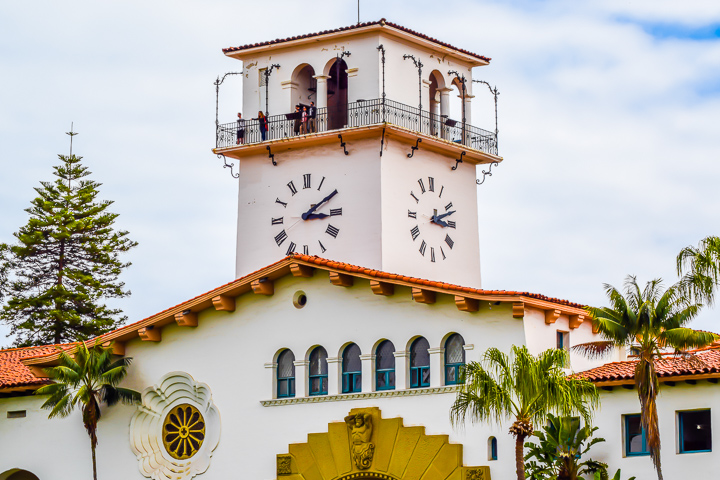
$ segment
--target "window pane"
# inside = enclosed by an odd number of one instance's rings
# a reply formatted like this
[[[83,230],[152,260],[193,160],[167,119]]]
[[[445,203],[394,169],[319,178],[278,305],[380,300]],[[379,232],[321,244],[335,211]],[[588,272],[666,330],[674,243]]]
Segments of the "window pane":
[[[394,355],[395,348],[392,342],[385,340],[378,346],[376,354],[376,369],[391,369],[395,368],[395,360]]]
[[[640,416],[638,415],[625,415],[626,437],[626,455],[644,455],[648,454],[646,443],[643,433]]]
[[[327,360],[327,354],[326,350],[322,347],[316,347],[312,352],[310,356],[310,375],[326,375],[328,371]]]
[[[414,341],[411,347],[411,366],[414,367],[425,366],[429,366],[430,361],[428,352],[429,346],[428,342],[425,338],[421,337]]]
[[[456,374],[456,370],[454,367],[450,366],[446,368],[446,382],[452,384],[458,383],[457,382]]]
[[[284,350],[280,355],[278,359],[278,378],[287,378],[294,377],[295,373],[294,358],[292,351],[288,350]]]
[[[422,385],[427,387],[430,383],[430,372],[429,368],[423,368],[422,371]]]
[[[710,410],[701,410],[703,411],[680,412],[679,416],[680,418],[681,452],[708,451],[712,450],[711,435],[711,427]]]
[[[345,348],[343,355],[343,372],[360,372],[361,370],[360,349],[356,344],[352,344]]]
[[[354,377],[354,387],[353,392],[361,392],[362,390],[362,378],[361,374],[355,374]]]
[[[453,334],[447,339],[445,346],[445,358],[446,364],[461,363],[465,363],[465,352],[463,348],[464,342],[463,338],[458,334]]]

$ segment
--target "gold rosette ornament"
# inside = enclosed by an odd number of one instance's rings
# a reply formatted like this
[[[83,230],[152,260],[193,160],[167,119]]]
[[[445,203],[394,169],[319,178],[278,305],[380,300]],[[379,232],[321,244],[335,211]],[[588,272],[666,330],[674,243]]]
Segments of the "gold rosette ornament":
[[[176,407],[167,414],[163,426],[163,443],[168,453],[175,459],[182,460],[192,457],[198,451],[204,440],[205,436],[205,424],[202,415],[195,406],[184,404]]]

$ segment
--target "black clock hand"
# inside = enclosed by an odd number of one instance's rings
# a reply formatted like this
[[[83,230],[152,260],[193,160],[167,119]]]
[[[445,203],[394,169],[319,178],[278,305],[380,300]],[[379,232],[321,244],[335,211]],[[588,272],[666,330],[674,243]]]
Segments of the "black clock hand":
[[[303,220],[308,220],[310,215],[318,208],[323,204],[328,201],[335,195],[338,193],[337,189],[336,189],[318,203],[311,207],[307,212],[303,213],[301,217],[302,217]]]
[[[330,216],[330,215],[323,213],[312,213],[303,218],[306,220],[316,219],[320,219],[325,218]]]
[[[434,216],[435,220],[439,220],[447,216],[451,215],[457,211],[452,211],[438,216]]]

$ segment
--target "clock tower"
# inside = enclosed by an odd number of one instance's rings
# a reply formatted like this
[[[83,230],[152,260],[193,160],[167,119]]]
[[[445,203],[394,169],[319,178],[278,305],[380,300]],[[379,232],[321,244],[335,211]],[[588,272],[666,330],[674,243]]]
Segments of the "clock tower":
[[[480,288],[480,267],[476,165],[502,161],[498,155],[496,134],[471,125],[472,69],[490,64],[489,59],[383,20],[325,32],[224,49],[225,55],[243,62],[243,113],[236,123],[218,124],[215,153],[238,162],[239,184],[236,274],[238,278],[294,252],[303,253],[374,269]],[[450,92],[459,95],[464,118],[449,118]]]

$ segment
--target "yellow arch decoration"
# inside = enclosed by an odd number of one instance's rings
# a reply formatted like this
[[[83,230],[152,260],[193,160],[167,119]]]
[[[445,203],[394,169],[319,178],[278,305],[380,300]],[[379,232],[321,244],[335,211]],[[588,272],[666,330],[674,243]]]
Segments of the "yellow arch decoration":
[[[462,444],[451,444],[447,435],[426,435],[423,426],[404,427],[402,418],[382,418],[378,407],[352,409],[345,422],[328,423],[328,431],[324,433],[310,433],[306,443],[289,445],[289,453],[277,455],[277,480],[491,480],[489,466],[471,467],[463,466]]]

